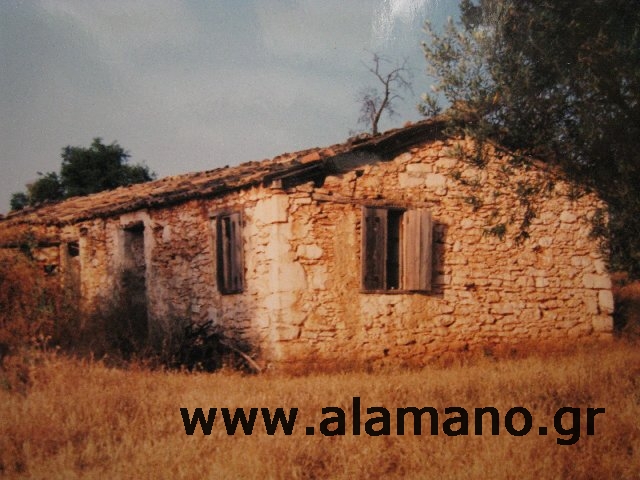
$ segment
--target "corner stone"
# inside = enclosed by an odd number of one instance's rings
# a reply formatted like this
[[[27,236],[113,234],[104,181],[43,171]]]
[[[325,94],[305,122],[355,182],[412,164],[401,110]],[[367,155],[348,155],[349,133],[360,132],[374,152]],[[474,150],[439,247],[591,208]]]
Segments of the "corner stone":
[[[609,316],[605,317],[597,317],[593,319],[592,323],[594,332],[603,333],[613,332],[613,319]]]
[[[583,284],[585,288],[596,289],[610,290],[612,286],[610,277],[608,275],[586,274],[583,278]]]
[[[614,300],[612,292],[609,290],[601,290],[598,294],[598,302],[600,309],[602,313],[609,314],[613,313],[614,309]]]
[[[281,341],[293,340],[297,339],[300,335],[300,327],[289,325],[278,325],[276,328],[278,336]]]

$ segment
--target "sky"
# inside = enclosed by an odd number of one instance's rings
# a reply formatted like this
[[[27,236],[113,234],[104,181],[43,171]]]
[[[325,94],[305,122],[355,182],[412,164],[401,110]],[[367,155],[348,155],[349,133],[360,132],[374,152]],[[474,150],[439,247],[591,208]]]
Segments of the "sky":
[[[374,51],[390,60],[385,69],[407,59],[412,87],[397,104],[398,116],[381,121],[381,131],[421,119],[415,106],[430,84],[421,47],[425,19],[438,26],[457,15],[457,0],[0,0],[0,213],[7,213],[12,192],[25,191],[25,184],[38,179],[38,172],[60,171],[62,149],[67,145],[88,147],[96,136],[108,144],[116,142],[131,154],[130,163],[144,163],[160,177],[271,158],[282,153],[340,143],[366,126],[358,124],[360,105],[357,98],[363,88],[377,86],[369,69]]]

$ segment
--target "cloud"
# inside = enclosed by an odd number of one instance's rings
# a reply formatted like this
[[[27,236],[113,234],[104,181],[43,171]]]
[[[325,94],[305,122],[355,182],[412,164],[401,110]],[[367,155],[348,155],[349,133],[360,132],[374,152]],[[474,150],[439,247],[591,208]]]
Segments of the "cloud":
[[[59,169],[61,148],[67,145],[88,145],[95,135],[108,142],[117,141],[132,154],[132,161],[144,161],[161,176],[273,156],[279,153],[342,141],[356,125],[358,114],[357,91],[371,80],[364,63],[381,44],[385,56],[394,59],[410,55],[421,57],[412,18],[419,19],[436,0],[354,0],[347,2],[340,0],[220,0],[212,1],[190,0],[34,0],[30,2],[0,2],[0,133],[2,173],[0,177],[0,212],[5,210],[10,192],[21,190],[37,173]],[[391,22],[390,39],[382,45],[376,19],[384,13]],[[400,121],[408,120],[415,109],[410,98]]]
[[[105,61],[117,65],[126,63],[147,50],[169,45],[176,47],[187,44],[193,40],[198,24],[197,19],[191,16],[184,2],[179,0],[143,0],[133,1],[127,0],[91,1],[78,2],[74,0],[41,0],[41,5],[49,14],[72,22],[75,28],[91,36],[100,50],[97,55]]]
[[[437,6],[438,0],[382,0],[381,4],[377,10],[373,18],[373,34],[378,45],[384,45],[394,39],[399,32],[413,32],[415,24],[423,22],[427,17],[430,11],[433,11]]]
[[[345,2],[341,0],[296,0],[294,1],[260,2],[256,6],[262,40],[267,50],[278,59],[308,63],[311,68],[315,65],[330,66],[334,68],[349,68],[360,58],[364,49],[370,47],[370,17],[372,13],[371,2],[360,0]]]

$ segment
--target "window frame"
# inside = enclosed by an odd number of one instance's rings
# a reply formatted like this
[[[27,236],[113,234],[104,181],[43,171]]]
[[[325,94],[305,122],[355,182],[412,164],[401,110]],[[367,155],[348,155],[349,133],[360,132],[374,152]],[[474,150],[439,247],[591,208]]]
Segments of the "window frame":
[[[390,294],[420,292],[427,293],[431,291],[433,253],[433,224],[430,211],[422,208],[408,208],[392,206],[366,205],[362,207],[361,240],[361,292]]]

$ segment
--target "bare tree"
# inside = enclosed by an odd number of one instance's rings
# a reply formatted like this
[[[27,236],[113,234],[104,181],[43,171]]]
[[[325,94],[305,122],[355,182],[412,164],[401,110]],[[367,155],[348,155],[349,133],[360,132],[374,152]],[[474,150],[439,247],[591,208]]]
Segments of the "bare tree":
[[[400,64],[393,65],[390,60],[376,53],[372,53],[372,66],[366,68],[375,76],[381,87],[367,87],[362,89],[359,94],[358,99],[361,104],[360,117],[357,123],[367,125],[371,130],[372,135],[378,135],[378,124],[383,113],[386,112],[389,117],[396,115],[394,103],[397,100],[403,100],[403,97],[397,92],[411,90],[411,85],[408,79],[411,76],[408,68],[406,59]],[[393,68],[385,73],[385,66]]]

